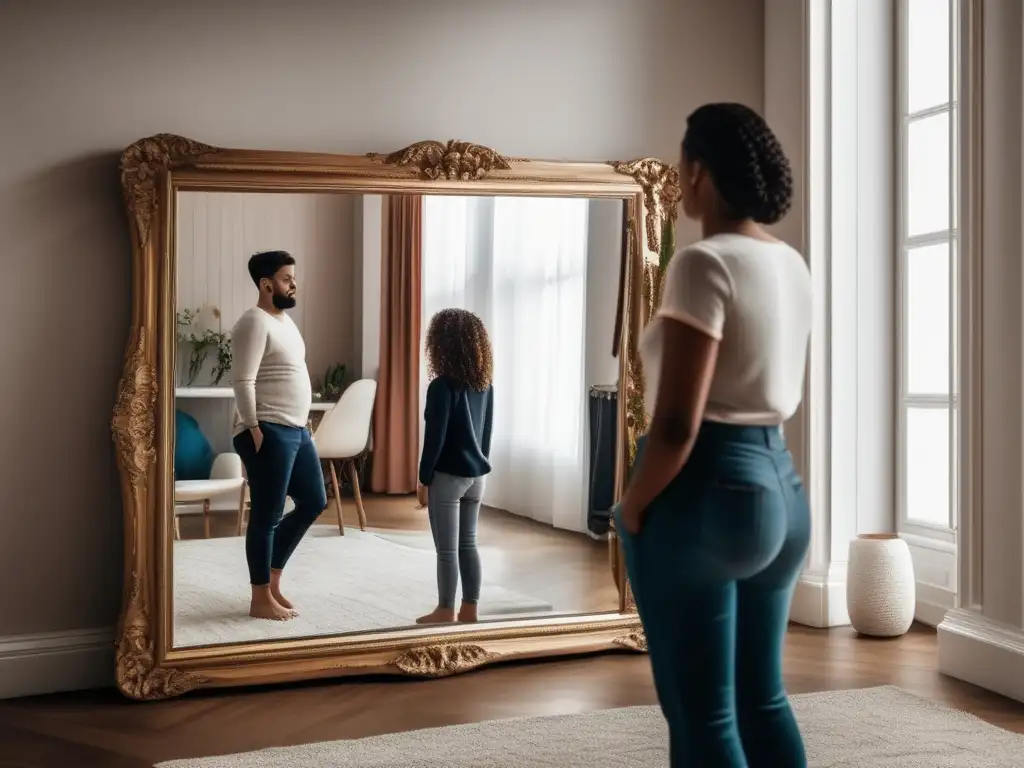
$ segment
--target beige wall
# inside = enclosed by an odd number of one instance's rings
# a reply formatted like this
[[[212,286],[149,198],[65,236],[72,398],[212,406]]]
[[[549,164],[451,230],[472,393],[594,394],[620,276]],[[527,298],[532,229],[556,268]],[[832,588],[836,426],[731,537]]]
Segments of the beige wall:
[[[737,100],[761,109],[763,94],[763,9],[761,0],[522,0],[502,3],[477,0],[249,3],[214,0],[162,3],[116,0],[75,3],[41,0],[0,5],[0,217],[4,373],[0,385],[7,439],[0,469],[0,582],[19,587],[3,590],[0,636],[112,625],[118,608],[122,555],[121,511],[108,423],[129,320],[129,249],[116,169],[120,149],[142,136],[167,130],[217,145],[352,152],[387,150],[424,138],[470,138],[514,155],[574,159],[623,159],[653,153],[674,160],[686,114],[705,100]]]
[[[306,359],[315,383],[331,364],[344,363],[351,373],[356,362],[355,325],[351,309],[355,253],[354,196],[326,194],[278,194],[183,192],[178,195],[177,277],[176,302],[178,311],[215,305],[221,312],[220,330],[229,331],[242,313],[253,305],[258,294],[246,268],[249,256],[258,251],[278,248],[290,251],[297,259],[296,274],[299,286],[299,304],[288,312],[303,335],[306,345]],[[195,386],[209,385],[208,365],[196,380]]]
[[[982,350],[981,422],[983,462],[981,475],[982,519],[974,535],[980,535],[981,584],[974,585],[981,598],[983,616],[1018,627],[1024,626],[1024,555],[1024,524],[1021,470],[1024,461],[1022,425],[1022,238],[1022,85],[1022,9],[1020,3],[984,3],[982,110],[982,205],[980,226],[982,242]]]
[[[967,4],[969,10],[980,10],[975,37],[967,40],[981,51],[980,72],[962,79],[981,101],[974,104],[966,93],[964,102],[978,110],[977,157],[977,209],[967,208],[965,240],[973,244],[972,233],[980,238],[965,265],[977,285],[978,310],[972,318],[977,324],[962,336],[978,355],[970,377],[962,370],[961,383],[977,387],[973,397],[965,397],[975,455],[962,458],[967,490],[975,491],[960,508],[959,554],[960,608],[947,613],[938,631],[940,672],[1024,702],[1024,491],[1021,468],[1024,463],[1024,410],[1022,376],[1024,369],[1024,332],[1021,210],[1024,205],[1024,57],[1024,9],[1021,2],[974,1]]]

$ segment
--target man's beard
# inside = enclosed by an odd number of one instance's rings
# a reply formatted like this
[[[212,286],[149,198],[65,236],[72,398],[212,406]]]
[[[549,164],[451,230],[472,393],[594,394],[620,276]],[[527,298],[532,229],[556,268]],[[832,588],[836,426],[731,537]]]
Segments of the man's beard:
[[[279,310],[286,310],[294,308],[296,306],[297,302],[295,297],[284,294],[279,294],[275,293],[272,297],[272,302],[275,308]]]

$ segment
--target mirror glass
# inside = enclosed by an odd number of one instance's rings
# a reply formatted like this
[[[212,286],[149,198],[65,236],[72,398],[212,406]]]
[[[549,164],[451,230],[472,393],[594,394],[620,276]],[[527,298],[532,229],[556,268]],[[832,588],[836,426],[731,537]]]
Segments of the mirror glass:
[[[173,647],[178,648],[393,630],[426,622],[493,621],[618,612],[619,599],[603,534],[614,486],[619,361],[612,353],[623,246],[624,200],[606,199],[178,191],[176,198],[174,237],[177,338],[173,509],[166,522],[173,552]]]

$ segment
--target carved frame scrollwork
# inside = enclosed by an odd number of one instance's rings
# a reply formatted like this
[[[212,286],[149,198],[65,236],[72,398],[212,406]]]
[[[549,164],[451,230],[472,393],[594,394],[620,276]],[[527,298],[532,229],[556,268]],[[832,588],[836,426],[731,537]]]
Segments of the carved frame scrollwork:
[[[395,152],[346,155],[223,149],[169,133],[141,139],[123,151],[120,172],[133,252],[131,327],[111,425],[121,482],[125,525],[125,564],[121,614],[116,638],[116,682],[123,694],[138,701],[176,697],[197,688],[231,686],[383,672],[414,677],[443,677],[505,660],[613,650],[646,652],[646,643],[614,535],[610,546],[612,571],[620,592],[619,612],[434,629],[415,628],[351,636],[176,649],[171,636],[171,541],[169,521],[173,486],[174,247],[175,195],[182,190],[386,193],[444,193],[623,198],[627,207],[629,231],[620,297],[620,392],[618,487],[620,493],[638,435],[646,428],[642,372],[635,348],[640,332],[657,304],[666,260],[663,252],[675,225],[680,183],[673,167],[650,157],[624,163],[571,163],[511,158],[485,146],[464,141],[421,141]]]
[[[632,338],[636,339],[660,304],[663,278],[674,249],[674,235],[681,195],[680,181],[677,167],[649,157],[632,161],[612,163],[617,172],[629,175],[634,178],[644,191],[645,205],[645,232],[647,242],[638,299],[634,303],[634,312],[631,316]],[[629,432],[629,460],[630,466],[635,456],[637,438],[644,433],[649,425],[644,399],[645,381],[636,343],[630,345],[628,363],[630,371],[627,389],[627,428]]]

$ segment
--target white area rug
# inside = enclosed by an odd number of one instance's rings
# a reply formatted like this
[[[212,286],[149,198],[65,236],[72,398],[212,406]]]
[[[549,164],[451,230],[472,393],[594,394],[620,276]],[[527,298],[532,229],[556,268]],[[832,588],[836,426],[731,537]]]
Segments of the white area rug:
[[[262,751],[236,755],[161,763],[157,768],[662,768],[668,765],[667,732],[659,709],[652,707],[632,707],[566,716],[499,721]],[[811,768],[1019,768],[1024,765],[1024,738],[985,723],[975,717],[934,704],[892,687],[804,694],[794,697],[794,706],[803,734]]]
[[[289,562],[282,589],[301,614],[289,622],[256,621],[247,616],[250,592],[242,537],[174,541],[174,648],[391,629],[413,624],[415,618],[432,610],[437,604],[435,553],[420,546],[405,546],[371,533],[347,528],[343,538],[333,526],[313,526]],[[489,550],[481,550],[485,579],[480,601],[480,619],[497,619],[551,612],[554,607],[548,602],[487,581]],[[497,562],[491,572],[501,572]]]
[[[378,537],[385,540],[399,545],[434,552],[433,538],[430,532],[400,532],[379,530],[372,532]]]

